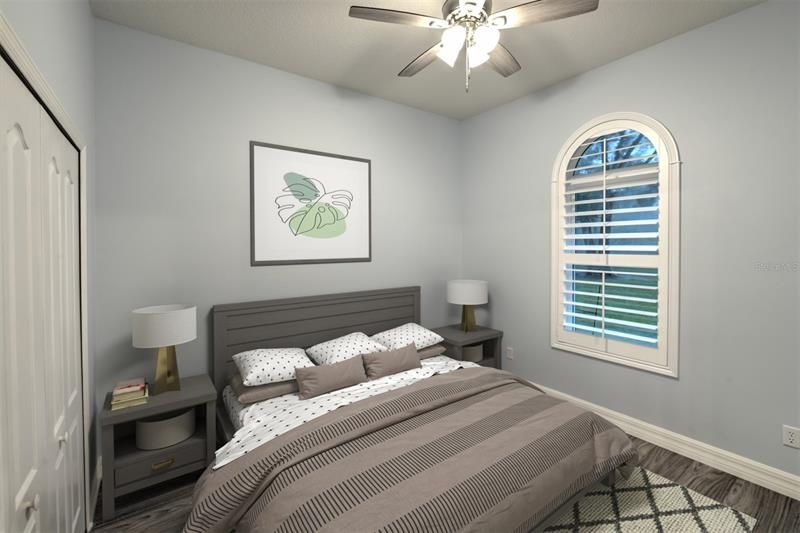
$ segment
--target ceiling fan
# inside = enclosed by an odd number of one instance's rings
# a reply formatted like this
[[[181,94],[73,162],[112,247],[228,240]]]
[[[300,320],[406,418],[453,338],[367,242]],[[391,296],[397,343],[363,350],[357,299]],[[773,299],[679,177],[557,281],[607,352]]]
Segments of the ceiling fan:
[[[505,78],[522,69],[520,65],[508,49],[499,43],[500,30],[579,15],[597,9],[599,0],[535,0],[507,9],[492,13],[492,0],[445,0],[442,8],[443,18],[437,18],[419,14],[395,10],[358,6],[350,6],[349,17],[368,20],[444,30],[440,41],[425,51],[405,67],[398,75],[402,77],[413,76],[439,58],[452,68],[460,55],[462,49],[466,48],[465,75],[465,87],[468,92],[471,69],[488,62],[491,67]]]

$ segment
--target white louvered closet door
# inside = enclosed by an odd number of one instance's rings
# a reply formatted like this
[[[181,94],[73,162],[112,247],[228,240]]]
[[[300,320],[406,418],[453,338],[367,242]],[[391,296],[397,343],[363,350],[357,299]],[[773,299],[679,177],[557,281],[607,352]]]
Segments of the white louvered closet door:
[[[84,529],[82,414],[80,334],[78,153],[61,133],[38,102],[5,62],[0,61],[0,129],[3,136],[0,156],[0,394],[0,532],[71,532]]]

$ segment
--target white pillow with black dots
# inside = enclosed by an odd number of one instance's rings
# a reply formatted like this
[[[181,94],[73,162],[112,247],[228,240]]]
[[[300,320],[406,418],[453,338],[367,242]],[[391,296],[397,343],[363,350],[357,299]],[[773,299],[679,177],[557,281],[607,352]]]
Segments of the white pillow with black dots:
[[[255,349],[234,355],[233,359],[239,371],[245,386],[255,386],[294,380],[295,376],[295,369],[314,366],[313,362],[309,359],[305,351],[301,348],[277,348],[275,349]]]
[[[363,332],[356,332],[340,337],[312,346],[306,350],[310,358],[319,365],[325,365],[337,363],[364,354],[387,351],[387,348],[381,344],[371,339]]]
[[[418,351],[441,342],[445,339],[438,334],[416,323],[408,323],[401,326],[375,334],[369,338],[385,346],[390,350],[398,349],[414,343]]]

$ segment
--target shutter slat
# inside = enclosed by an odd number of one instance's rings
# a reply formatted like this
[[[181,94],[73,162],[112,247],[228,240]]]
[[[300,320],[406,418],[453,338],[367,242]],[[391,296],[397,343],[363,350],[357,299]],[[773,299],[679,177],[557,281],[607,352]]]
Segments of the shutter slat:
[[[658,252],[658,246],[656,245],[648,246],[650,245],[605,245],[607,246],[599,245],[573,245],[562,248],[566,251],[617,251],[640,252]]]
[[[567,176],[566,184],[578,184],[602,181],[604,177],[607,182],[623,182],[635,178],[658,178],[658,164],[654,163],[627,167],[628,168],[607,170],[604,176],[603,173],[578,176]],[[579,169],[569,169],[568,173]],[[621,162],[611,162],[610,164],[623,163]],[[602,164],[598,165],[592,165],[602,167]]]
[[[583,183],[578,183],[568,182],[566,185],[565,194],[568,195],[603,191],[605,189],[615,189],[625,187],[635,187],[658,184],[657,175],[636,179],[632,178],[620,184],[615,183],[611,186],[603,187],[602,175],[597,179]]]
[[[660,194],[656,193],[647,193],[649,194],[644,194],[602,198],[577,201],[570,201],[563,203],[567,208],[575,205],[583,205],[596,203],[611,202],[628,201],[645,199],[658,198]]]
[[[563,292],[566,294],[570,294],[588,296],[619,300],[646,303],[658,303],[658,299],[641,298],[637,297],[607,294],[604,295],[599,293],[595,293],[565,289]]]
[[[574,280],[566,280],[565,283],[572,284],[587,284],[597,286],[616,287],[623,288],[627,288],[649,290],[656,290],[659,288],[657,286],[647,285],[623,284],[622,283],[606,282],[605,283],[585,280],[576,279]]]
[[[657,224],[657,220],[649,222],[641,220],[631,220],[627,221],[594,222],[576,223],[570,223],[562,225],[562,227],[567,228],[590,227],[609,227],[632,226],[646,225],[649,226]]]
[[[656,277],[657,273],[644,272],[634,271],[627,271],[621,270],[617,266],[618,270],[600,270],[594,269],[590,267],[586,268],[570,268],[569,266],[565,266],[564,269],[565,271],[586,273],[602,273],[618,275],[631,275],[652,277]]]
[[[565,311],[564,316],[571,316],[584,319],[601,321],[605,324],[613,324],[654,331],[657,331],[657,326],[653,325],[633,322],[609,318],[607,317],[577,313],[569,311]]]
[[[621,308],[610,306],[605,306],[606,311],[618,312],[643,316],[654,317],[658,316],[657,312],[644,311],[635,309]],[[562,304],[578,307],[582,307],[598,309],[603,309],[604,306],[595,304],[583,303],[565,299]]]
[[[649,206],[647,207],[626,208],[589,211],[579,211],[567,213],[564,216],[568,218],[580,216],[585,216],[600,215],[604,214],[608,215],[633,213],[652,212],[657,212],[660,208],[657,206]]]
[[[594,239],[610,238],[617,239],[635,239],[658,238],[659,233],[655,232],[651,232],[647,233],[643,232],[641,233],[597,233],[575,234],[566,234],[564,238],[567,240]]]

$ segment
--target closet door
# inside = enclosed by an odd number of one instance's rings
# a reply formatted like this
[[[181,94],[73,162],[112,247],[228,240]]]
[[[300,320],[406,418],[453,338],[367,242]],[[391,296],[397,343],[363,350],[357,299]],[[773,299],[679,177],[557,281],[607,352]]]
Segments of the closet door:
[[[41,332],[42,301],[41,214],[42,183],[39,178],[41,161],[39,104],[5,63],[0,60],[0,131],[2,138],[0,149],[0,334],[0,422],[0,464],[3,474],[0,478],[0,531],[42,531],[40,511],[43,507],[48,474],[44,468],[46,448],[44,419],[46,393],[44,375],[46,368],[42,354],[45,348]]]
[[[45,442],[49,473],[49,507],[44,517],[46,530],[55,533],[72,533],[83,528],[83,460],[79,324],[78,203],[78,153],[69,143],[43,109],[41,113],[42,135],[41,179],[43,184],[42,243],[44,301],[43,326],[44,355],[46,366],[48,432]]]
[[[84,530],[82,391],[80,339],[79,190],[79,155],[38,102],[4,61],[0,61],[0,220],[0,407],[0,532],[71,533]]]

